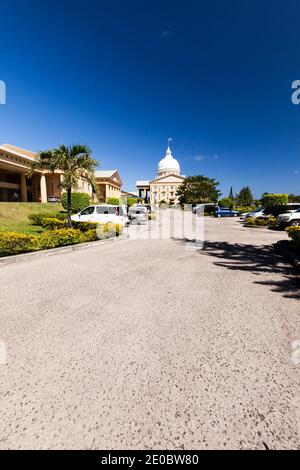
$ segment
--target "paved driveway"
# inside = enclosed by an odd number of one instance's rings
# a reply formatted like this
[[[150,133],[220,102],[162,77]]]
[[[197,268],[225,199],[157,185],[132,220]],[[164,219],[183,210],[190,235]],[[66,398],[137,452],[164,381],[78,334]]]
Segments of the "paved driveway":
[[[205,219],[205,250],[189,250],[181,240],[129,240],[105,244],[80,251],[38,258],[20,263],[0,266],[1,290],[0,339],[6,342],[8,364],[0,366],[0,448],[156,448],[181,449],[224,448],[251,449],[277,448],[300,448],[300,369],[292,362],[292,342],[300,338],[300,308],[299,287],[292,269],[277,257],[270,245],[286,234],[260,229],[245,229],[234,219]]]

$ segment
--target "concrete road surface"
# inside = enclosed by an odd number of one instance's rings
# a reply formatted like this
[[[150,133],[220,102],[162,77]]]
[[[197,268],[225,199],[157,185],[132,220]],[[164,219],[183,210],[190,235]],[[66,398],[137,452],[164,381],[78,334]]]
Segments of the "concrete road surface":
[[[293,269],[275,254],[271,246],[276,240],[287,237],[285,233],[243,228],[236,219],[205,219],[205,250],[188,249],[181,240],[130,240],[108,243],[79,251],[44,257],[0,266],[1,289],[0,338],[6,345],[7,363],[0,366],[0,448],[81,449],[300,449],[300,368],[293,360],[293,342],[300,339],[300,302],[299,285]]]

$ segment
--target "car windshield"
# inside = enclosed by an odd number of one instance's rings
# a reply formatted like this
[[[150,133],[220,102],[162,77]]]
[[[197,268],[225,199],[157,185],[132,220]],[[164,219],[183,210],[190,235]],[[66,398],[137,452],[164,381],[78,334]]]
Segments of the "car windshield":
[[[91,207],[88,207],[83,210],[82,210],[80,214],[83,215],[89,215],[93,213],[95,208],[93,206],[89,206]]]
[[[122,216],[124,215],[124,211],[122,206],[97,206],[96,210],[97,214],[104,215],[118,215]]]
[[[261,207],[257,208],[257,209],[252,212],[256,212],[254,213],[259,212],[263,211],[264,207]]]

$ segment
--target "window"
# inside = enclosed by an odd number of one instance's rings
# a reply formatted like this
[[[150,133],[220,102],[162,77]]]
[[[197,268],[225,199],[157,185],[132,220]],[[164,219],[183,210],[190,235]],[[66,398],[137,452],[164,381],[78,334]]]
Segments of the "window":
[[[116,205],[115,207],[111,206],[98,206],[96,209],[97,214],[116,214],[118,209],[118,208]]]
[[[95,210],[94,206],[89,206],[91,207],[88,207],[83,210],[82,210],[80,214],[83,215],[89,215],[93,213],[94,213],[94,208]]]

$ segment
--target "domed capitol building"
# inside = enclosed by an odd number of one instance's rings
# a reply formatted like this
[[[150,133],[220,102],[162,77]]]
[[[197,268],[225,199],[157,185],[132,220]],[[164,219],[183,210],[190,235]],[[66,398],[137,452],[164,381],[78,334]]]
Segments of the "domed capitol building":
[[[139,197],[143,198],[145,202],[149,202],[152,204],[156,204],[162,201],[169,203],[177,203],[178,199],[176,195],[176,191],[185,178],[186,177],[180,175],[180,167],[179,163],[172,155],[169,143],[168,146],[165,157],[159,161],[157,171],[157,176],[155,179],[148,181],[137,181],[136,185]]]

